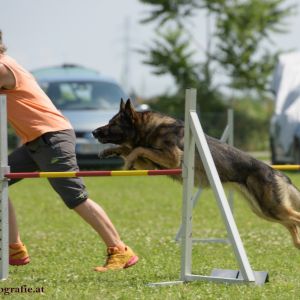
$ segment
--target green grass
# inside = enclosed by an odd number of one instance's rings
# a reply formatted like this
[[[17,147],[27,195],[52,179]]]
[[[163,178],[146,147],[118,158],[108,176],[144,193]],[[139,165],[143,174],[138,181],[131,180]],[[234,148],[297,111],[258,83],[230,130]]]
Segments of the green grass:
[[[0,283],[0,290],[6,288],[15,288],[25,285],[29,288],[44,288],[44,294],[12,293],[10,299],[26,299],[30,297],[50,299],[213,299],[299,299],[300,287],[299,273],[300,253],[293,246],[288,232],[280,225],[261,220],[252,213],[240,196],[235,195],[234,212],[239,231],[252,267],[256,270],[268,270],[271,281],[263,286],[219,284],[208,282],[196,282],[179,285],[154,288],[146,286],[146,283],[178,280],[180,275],[180,245],[174,242],[174,237],[181,222],[181,186],[166,177],[138,177],[118,178],[93,178],[85,179],[91,198],[100,203],[112,219],[122,237],[140,256],[140,261],[135,267],[120,271],[101,274],[92,271],[93,267],[102,264],[105,259],[105,247],[96,234],[73,212],[65,207],[44,179],[24,180],[11,188],[10,194],[14,201],[18,216],[22,237],[30,252],[32,262],[24,267],[10,267],[9,279]],[[193,274],[209,275],[213,268],[221,268],[238,269],[237,264],[230,246],[222,244],[195,244],[193,248]],[[211,192],[206,190],[194,211],[194,237],[224,237],[226,233]],[[290,175],[296,184],[300,185],[300,175]]]

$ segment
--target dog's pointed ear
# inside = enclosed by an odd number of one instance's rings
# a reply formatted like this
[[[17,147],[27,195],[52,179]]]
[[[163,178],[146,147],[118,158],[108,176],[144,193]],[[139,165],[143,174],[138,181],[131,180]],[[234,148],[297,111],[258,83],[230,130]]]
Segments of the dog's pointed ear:
[[[123,98],[121,98],[120,105],[120,109],[118,110],[123,111],[125,108],[125,106]]]
[[[129,98],[126,102],[125,107],[125,112],[129,117],[133,118],[136,112],[132,104],[131,103],[130,99]]]

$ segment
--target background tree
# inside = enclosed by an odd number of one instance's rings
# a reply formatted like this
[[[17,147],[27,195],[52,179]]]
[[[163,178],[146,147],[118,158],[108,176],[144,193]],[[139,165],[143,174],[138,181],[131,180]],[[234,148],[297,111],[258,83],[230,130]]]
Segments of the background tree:
[[[152,22],[156,24],[156,36],[150,45],[146,45],[142,52],[145,58],[144,63],[152,66],[154,74],[158,75],[170,74],[174,80],[176,87],[175,93],[160,96],[153,108],[183,118],[184,94],[186,88],[193,87],[197,89],[198,101],[205,119],[205,112],[213,112],[224,111],[224,107],[232,103],[232,94],[236,98],[266,100],[261,105],[270,114],[270,106],[267,102],[270,76],[274,68],[279,51],[272,42],[271,36],[275,33],[282,33],[286,30],[284,22],[293,12],[293,6],[284,6],[285,0],[144,0],[139,0],[150,8],[148,15],[142,22],[147,23]],[[208,20],[212,24],[205,49],[199,47],[196,39],[189,28],[195,26],[194,21],[200,11],[205,12]],[[267,126],[267,118],[249,116],[242,110],[249,105],[242,105],[238,104],[235,108],[235,115],[245,121],[245,128],[251,127],[251,122]],[[210,135],[215,127],[217,117],[210,117],[203,121],[206,130]],[[238,144],[243,144],[242,137],[236,139]],[[202,59],[198,58],[201,52]],[[252,138],[250,132],[248,138]]]
[[[247,1],[222,1],[212,7],[211,11],[216,19],[216,29],[214,35],[216,41],[216,45],[213,55],[214,59],[224,70],[230,79],[229,82],[229,87],[236,90],[253,91],[262,97],[267,90],[268,92],[270,75],[273,71],[279,51],[272,42],[271,36],[275,33],[283,33],[285,28],[283,21],[292,14],[292,7],[283,8],[284,0],[249,0]],[[267,44],[271,46],[267,48]]]
[[[148,58],[145,62],[160,70],[157,74],[171,73],[180,89],[184,80],[182,76],[191,73],[187,77],[187,83],[191,82],[189,77],[198,78],[199,70],[200,63],[194,64],[192,57],[196,50],[204,52],[196,46],[195,51],[188,51],[195,42],[186,24],[193,24],[193,19],[199,10],[203,10],[216,21],[208,42],[209,46],[205,51],[206,61],[201,64],[209,66],[208,62],[216,64],[217,68],[222,68],[229,80],[228,86],[239,90],[243,89],[248,90],[252,89],[258,93],[262,93],[268,90],[268,80],[273,68],[278,52],[272,43],[271,34],[285,32],[284,20],[293,13],[294,6],[283,7],[285,0],[184,0],[141,0],[139,1],[152,6],[148,17],[144,19],[142,23],[156,22],[158,37],[150,48]],[[205,79],[211,80],[212,74],[208,67]],[[178,72],[174,70],[175,66],[180,68]]]

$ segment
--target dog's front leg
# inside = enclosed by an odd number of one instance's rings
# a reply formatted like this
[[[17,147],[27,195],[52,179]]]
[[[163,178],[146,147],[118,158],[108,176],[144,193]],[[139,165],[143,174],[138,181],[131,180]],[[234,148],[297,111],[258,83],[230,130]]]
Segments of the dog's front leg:
[[[162,167],[163,168],[175,168],[179,167],[181,162],[182,156],[182,151],[178,149],[176,149],[172,152],[173,151],[165,151],[157,149],[146,148],[142,147],[138,147],[134,149],[133,150],[125,159],[124,169],[130,169],[133,167],[134,163],[138,158],[142,158],[147,159],[157,165]]]
[[[122,157],[124,158],[124,164],[123,169],[127,170],[131,170],[132,169],[135,162],[138,158],[139,154],[139,152],[140,151],[136,150],[140,148],[136,148],[127,156]]]
[[[127,156],[130,152],[131,151],[129,147],[125,146],[121,145],[123,146],[119,146],[106,149],[99,153],[99,158],[102,159],[111,157],[116,156]]]

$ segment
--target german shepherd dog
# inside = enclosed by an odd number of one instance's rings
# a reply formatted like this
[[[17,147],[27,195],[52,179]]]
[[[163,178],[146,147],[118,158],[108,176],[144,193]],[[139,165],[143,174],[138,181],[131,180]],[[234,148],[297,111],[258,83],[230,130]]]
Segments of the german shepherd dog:
[[[148,111],[139,112],[134,109],[129,99],[125,103],[121,100],[119,112],[111,119],[107,125],[98,128],[93,131],[93,136],[102,143],[112,143],[118,146],[107,149],[100,153],[100,158],[105,158],[113,156],[121,156],[124,160],[124,169],[157,169],[180,168],[183,160],[184,134],[184,122],[156,112]],[[287,176],[245,153],[225,143],[206,135],[207,141],[219,175],[222,182],[231,184],[244,195],[254,213],[261,217],[270,221],[277,222],[285,226],[291,234],[294,245],[300,249],[300,239],[298,231],[300,224],[300,193]],[[195,185],[203,187],[208,186],[208,180],[198,151],[195,151]],[[181,175],[171,175],[175,179],[181,181]]]

